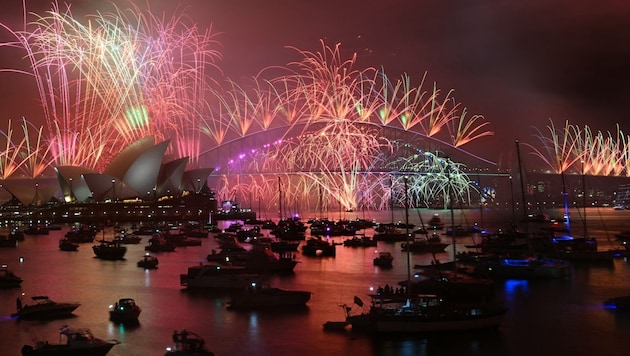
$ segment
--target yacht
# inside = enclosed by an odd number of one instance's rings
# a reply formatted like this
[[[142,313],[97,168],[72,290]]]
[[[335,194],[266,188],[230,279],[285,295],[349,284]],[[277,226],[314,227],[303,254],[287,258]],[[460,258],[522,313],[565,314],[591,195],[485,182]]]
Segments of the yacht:
[[[237,266],[214,264],[201,264],[188,267],[187,274],[180,274],[180,285],[190,289],[242,289],[246,288],[260,277],[257,274],[247,273],[245,266]]]

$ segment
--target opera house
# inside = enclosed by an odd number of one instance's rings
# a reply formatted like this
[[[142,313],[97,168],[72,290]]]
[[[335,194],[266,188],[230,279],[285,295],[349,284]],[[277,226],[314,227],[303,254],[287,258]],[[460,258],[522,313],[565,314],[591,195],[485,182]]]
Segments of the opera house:
[[[128,146],[113,159],[102,173],[78,166],[60,166],[53,168],[56,176],[50,177],[26,178],[12,178],[1,180],[0,185],[12,197],[0,209],[2,223],[9,223],[13,221],[28,221],[32,223],[58,222],[82,222],[164,220],[181,219],[203,221],[208,219],[210,214],[217,209],[217,203],[207,184],[208,176],[213,172],[213,168],[186,170],[188,157],[169,161],[166,156],[169,140],[156,144],[153,137],[147,137]]]

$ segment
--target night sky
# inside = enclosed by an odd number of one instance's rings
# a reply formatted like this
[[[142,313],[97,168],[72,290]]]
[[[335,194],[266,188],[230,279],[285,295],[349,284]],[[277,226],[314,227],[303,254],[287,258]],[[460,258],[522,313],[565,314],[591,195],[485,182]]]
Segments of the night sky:
[[[320,39],[330,46],[341,43],[342,53],[348,58],[357,52],[357,69],[369,67],[383,68],[391,79],[407,72],[418,86],[426,71],[428,83],[436,82],[443,91],[454,89],[454,97],[473,114],[482,114],[496,135],[479,140],[464,147],[495,162],[501,162],[514,148],[514,139],[535,143],[533,126],[545,132],[551,118],[558,127],[568,120],[571,124],[588,125],[593,131],[616,132],[616,123],[625,132],[630,132],[627,122],[626,98],[630,95],[630,71],[626,67],[630,60],[630,2],[603,0],[593,3],[558,0],[539,2],[487,1],[345,0],[185,0],[148,1],[154,14],[166,13],[168,18],[176,6],[202,27],[211,27],[222,47],[223,59],[219,64],[227,76],[235,79],[253,76],[265,67],[285,64],[300,58],[289,46],[311,51],[321,51]],[[34,83],[28,77],[0,72],[0,118],[8,120],[25,116],[30,120],[39,115],[35,105]],[[18,30],[22,19],[22,0],[2,0],[0,22]],[[75,17],[112,9],[106,2],[87,0],[68,1]],[[17,68],[22,52],[0,47],[0,68]],[[27,8],[38,13],[50,8],[50,1],[27,1]],[[122,8],[129,1],[113,1]],[[5,40],[6,32],[0,35]]]

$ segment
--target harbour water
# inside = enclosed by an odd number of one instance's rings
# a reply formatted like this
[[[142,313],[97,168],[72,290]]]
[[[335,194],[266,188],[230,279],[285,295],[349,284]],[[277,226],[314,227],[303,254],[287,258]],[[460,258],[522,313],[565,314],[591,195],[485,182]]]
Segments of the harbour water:
[[[46,236],[29,236],[15,248],[0,248],[0,261],[24,279],[21,289],[0,289],[0,334],[2,355],[19,355],[21,346],[37,340],[58,341],[58,330],[65,325],[90,328],[97,337],[121,341],[108,355],[162,355],[171,343],[173,330],[188,329],[204,337],[209,349],[219,355],[531,355],[628,355],[630,351],[630,317],[604,308],[603,301],[608,298],[630,293],[630,266],[624,257],[605,265],[574,265],[571,279],[527,281],[511,280],[496,282],[497,297],[504,301],[509,310],[500,328],[495,331],[422,336],[395,335],[377,337],[353,333],[323,331],[325,321],[340,321],[344,319],[343,303],[357,311],[361,308],[351,303],[355,295],[367,302],[369,288],[394,284],[407,278],[407,265],[428,264],[432,258],[430,254],[411,254],[409,261],[398,243],[379,243],[376,248],[356,248],[337,246],[337,257],[312,258],[296,253],[300,262],[292,275],[271,277],[270,283],[277,287],[312,291],[312,296],[305,309],[262,311],[233,311],[226,308],[228,296],[220,293],[191,293],[180,286],[179,275],[186,272],[188,266],[202,263],[209,252],[219,246],[213,236],[203,240],[202,246],[178,247],[175,252],[157,254],[160,264],[158,270],[143,270],[135,264],[143,256],[147,238],[137,245],[129,245],[124,261],[107,261],[96,259],[89,244],[82,244],[77,252],[58,251],[58,240],[67,230],[52,231]],[[25,302],[33,295],[47,295],[55,301],[74,301],[82,303],[72,318],[47,321],[19,320],[9,317],[15,310],[15,299],[23,293]],[[611,208],[591,208],[586,212],[589,235],[596,236],[601,248],[618,247],[614,234],[622,230],[630,230],[630,211],[616,211]],[[133,297],[143,310],[137,326],[125,326],[108,321],[108,306],[123,297]],[[468,226],[476,222],[495,229],[511,219],[510,212],[480,211],[454,211],[454,224]],[[386,222],[391,220],[390,212],[329,213],[328,218],[363,218]],[[409,213],[409,221],[418,225],[421,216],[425,222],[436,212],[448,226],[451,222],[449,210],[414,210]],[[395,258],[393,269],[381,269],[371,264],[376,250],[392,252]],[[457,237],[456,250],[462,251],[473,242],[471,237]],[[450,245],[446,251],[436,256],[442,261],[452,260],[453,250]],[[394,217],[395,221],[405,221],[403,211],[396,211]],[[578,235],[584,224],[574,222],[574,230]],[[332,238],[341,243],[342,238]]]

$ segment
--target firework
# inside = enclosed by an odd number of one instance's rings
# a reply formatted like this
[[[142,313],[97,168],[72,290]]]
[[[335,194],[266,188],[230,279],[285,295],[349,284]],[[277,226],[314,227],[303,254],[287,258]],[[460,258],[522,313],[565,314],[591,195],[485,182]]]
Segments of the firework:
[[[572,171],[577,173],[584,174],[610,176],[630,176],[630,172],[627,168],[630,149],[628,145],[629,140],[618,127],[616,134],[598,132],[594,134],[588,126],[581,128],[566,121],[562,129],[556,128],[552,121],[548,126],[549,136],[545,135],[538,131],[537,137],[541,145],[527,145],[532,149],[532,153],[543,162],[555,173],[559,174]]]
[[[214,34],[209,30],[201,30],[180,12],[169,18],[160,18],[131,4],[124,10],[114,5],[113,11],[88,16],[84,22],[74,18],[69,7],[62,10],[55,2],[50,12],[34,17],[22,31],[11,31],[16,41],[5,44],[25,50],[38,90],[48,132],[39,129],[35,147],[27,140],[15,145],[7,133],[7,148],[3,154],[2,169],[5,176],[12,175],[22,164],[36,174],[46,168],[44,156],[51,164],[84,167],[101,172],[123,147],[144,137],[153,137],[160,142],[171,140],[170,153],[173,157],[189,157],[190,165],[198,165],[200,155],[276,129],[285,134],[265,136],[267,145],[249,153],[253,159],[240,156],[230,163],[212,162],[229,168],[218,184],[218,196],[231,199],[263,194],[273,203],[275,175],[285,176],[287,203],[301,201],[327,206],[337,204],[346,210],[361,206],[384,208],[387,171],[426,169],[394,154],[392,142],[386,138],[384,128],[410,133],[460,151],[467,143],[492,134],[482,116],[472,115],[452,98],[452,89],[444,95],[435,83],[426,91],[424,76],[417,87],[406,74],[394,81],[375,68],[358,69],[355,55],[343,59],[339,45],[327,46],[322,40],[320,53],[291,48],[303,57],[282,67],[266,68],[249,81],[239,83],[223,76],[217,62],[221,56]],[[447,189],[464,199],[466,188],[456,188],[454,182],[466,183],[466,179],[459,180],[452,165],[450,171],[430,172],[438,178],[416,192],[444,196]],[[317,199],[306,193],[314,190],[329,198]],[[25,151],[29,159],[18,161],[16,151]],[[395,162],[401,166],[391,166],[385,162]],[[205,140],[211,147],[201,147]],[[450,176],[451,183],[442,180]]]

